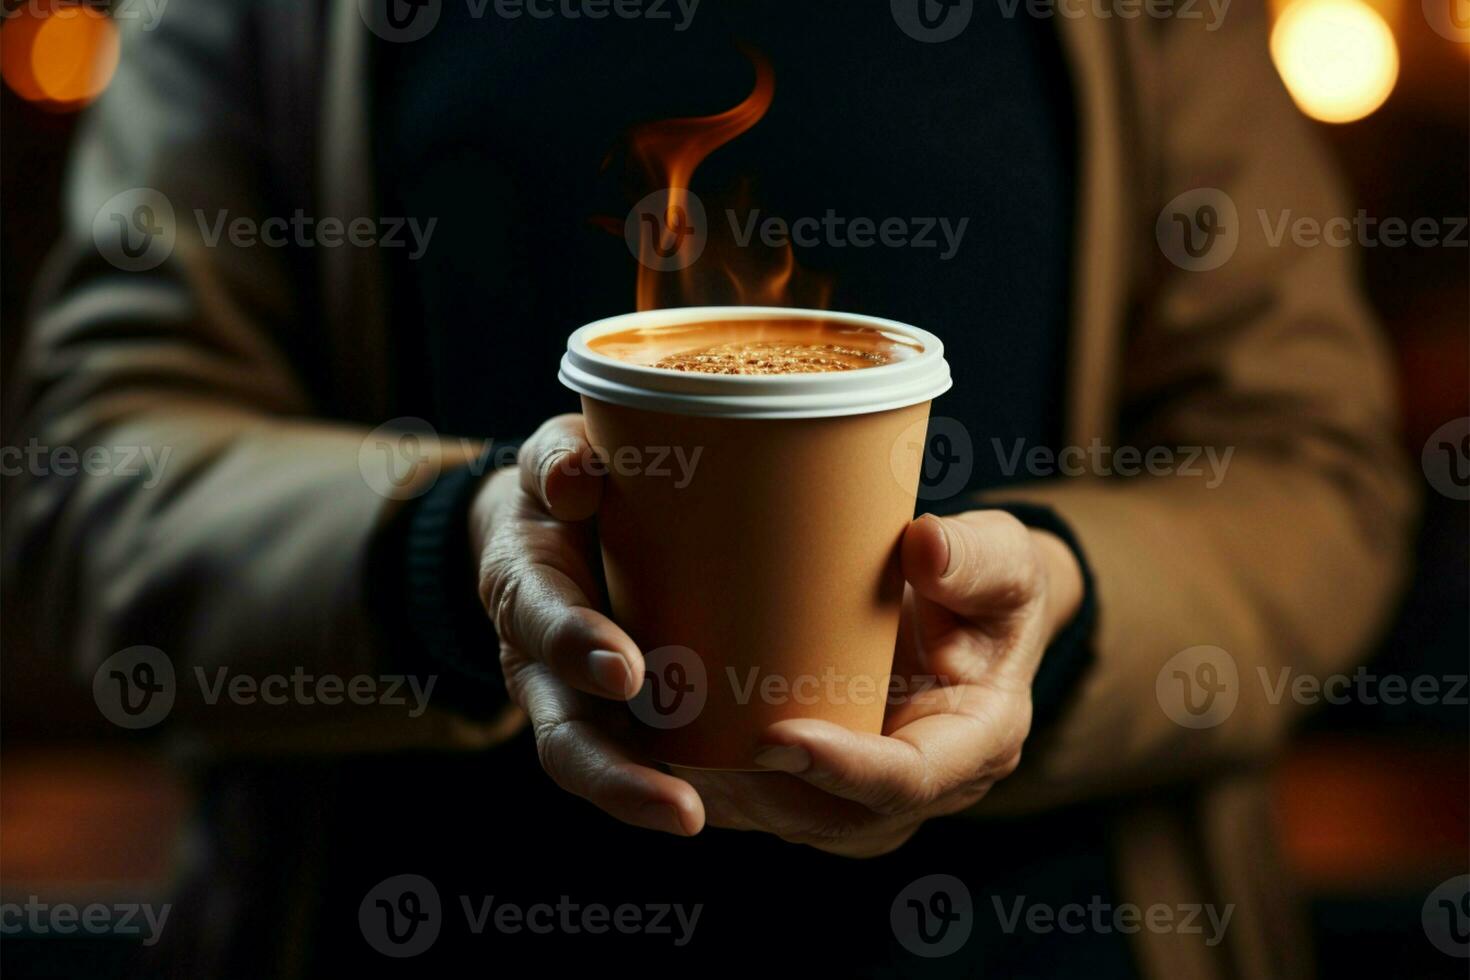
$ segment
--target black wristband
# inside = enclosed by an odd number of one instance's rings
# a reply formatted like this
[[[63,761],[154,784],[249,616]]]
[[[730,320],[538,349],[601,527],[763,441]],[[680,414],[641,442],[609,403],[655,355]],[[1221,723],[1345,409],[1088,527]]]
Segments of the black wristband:
[[[1083,598],[1075,615],[1054,637],[1044,653],[1032,686],[1033,714],[1033,731],[1039,731],[1056,718],[1095,659],[1091,638],[1097,615],[1096,589],[1093,574],[1085,553],[1069,525],[1049,506],[1019,502],[978,502],[961,498],[930,508],[930,512],[944,516],[977,509],[992,509],[1006,511],[1029,527],[1054,534],[1066,544],[1076,558],[1083,581]]]
[[[371,565],[375,599],[389,636],[392,660],[406,673],[435,675],[434,704],[478,720],[493,717],[508,701],[500,666],[496,635],[475,590],[477,557],[471,552],[468,528],[469,509],[488,470],[488,465],[458,467],[441,475],[427,492],[405,504],[383,536]]]

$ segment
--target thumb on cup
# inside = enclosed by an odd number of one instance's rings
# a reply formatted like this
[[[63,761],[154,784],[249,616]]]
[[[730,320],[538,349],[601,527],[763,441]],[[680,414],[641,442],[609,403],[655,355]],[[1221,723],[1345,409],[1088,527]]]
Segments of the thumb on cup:
[[[947,517],[926,514],[911,522],[903,536],[901,558],[904,577],[918,594],[962,616],[980,616],[1025,602],[1035,564],[1029,534],[1024,524],[1004,511],[988,510]]]
[[[603,469],[595,452],[586,439],[582,415],[569,414],[551,418],[523,445],[519,460],[521,487],[541,503],[555,519],[568,522],[585,520],[596,513],[601,498]]]

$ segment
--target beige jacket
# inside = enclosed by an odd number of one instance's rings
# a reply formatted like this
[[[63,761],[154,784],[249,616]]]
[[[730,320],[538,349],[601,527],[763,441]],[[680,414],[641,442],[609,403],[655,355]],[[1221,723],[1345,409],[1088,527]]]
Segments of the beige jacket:
[[[1138,903],[1235,905],[1225,941],[1210,948],[1201,935],[1139,933],[1136,948],[1150,977],[1300,976],[1309,969],[1273,845],[1261,771],[1297,716],[1289,698],[1271,705],[1257,671],[1339,672],[1361,657],[1388,614],[1405,565],[1415,498],[1395,444],[1394,396],[1381,340],[1359,293],[1349,251],[1269,242],[1259,215],[1324,218],[1349,212],[1320,148],[1282,90],[1268,61],[1263,12],[1239,0],[1213,32],[1201,21],[1057,16],[1073,71],[1082,147],[1067,439],[1076,444],[1234,447],[1227,475],[1217,488],[1183,477],[1077,478],[1034,484],[1023,495],[1053,505],[1077,531],[1098,578],[1097,661],[1060,723],[1029,743],[1022,768],[976,810],[1017,812],[1084,798],[1117,798],[1112,836],[1126,900]],[[64,242],[37,310],[22,372],[20,431],[48,445],[168,446],[173,451],[159,487],[130,476],[20,477],[6,529],[8,614],[24,614],[39,641],[74,658],[86,675],[111,652],[150,642],[191,663],[263,671],[303,664],[348,674],[372,669],[382,651],[360,584],[365,548],[393,504],[371,489],[361,470],[377,457],[359,452],[366,431],[385,419],[385,314],[371,248],[335,248],[289,263],[278,248],[205,247],[188,212],[372,216],[362,63],[369,39],[352,0],[339,0],[320,19],[308,3],[217,3],[172,6],[156,31],[130,33],[114,83],[90,116],[78,145]],[[157,270],[122,275],[98,259],[92,219],[111,196],[135,186],[162,190],[179,210],[175,250]],[[1213,272],[1186,272],[1166,259],[1154,237],[1163,204],[1196,186],[1222,189],[1238,208],[1240,241],[1231,259]],[[1239,668],[1239,703],[1222,725],[1192,729],[1170,721],[1155,689],[1162,666],[1179,651],[1201,644],[1224,648]],[[350,726],[312,716],[293,732],[250,733],[243,741],[256,752],[306,744],[346,749],[427,741],[474,746],[494,737],[456,723]]]

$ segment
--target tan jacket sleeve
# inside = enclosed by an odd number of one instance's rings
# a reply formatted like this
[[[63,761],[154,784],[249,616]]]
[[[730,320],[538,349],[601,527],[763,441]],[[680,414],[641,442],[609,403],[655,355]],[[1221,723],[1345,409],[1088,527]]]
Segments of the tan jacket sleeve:
[[[1144,263],[1133,279],[1116,446],[1210,447],[1232,452],[1222,481],[1176,475],[1065,478],[998,495],[1049,504],[1073,527],[1095,570],[1098,608],[1094,663],[1056,726],[1031,739],[1023,765],[983,806],[1028,808],[1170,780],[1204,777],[1220,767],[1258,759],[1277,745],[1303,708],[1278,692],[1282,675],[1319,677],[1353,669],[1389,615],[1405,569],[1417,494],[1396,442],[1395,394],[1383,343],[1356,284],[1355,255],[1347,248],[1272,241],[1280,222],[1353,215],[1322,151],[1275,75],[1260,14],[1237,3],[1217,32],[1192,24],[1149,25],[1130,70],[1143,92],[1133,110],[1146,120],[1132,150],[1146,158],[1130,176],[1146,181],[1147,195],[1129,221]],[[1197,186],[1224,190],[1238,213],[1238,243],[1230,259],[1214,271],[1186,271],[1166,259],[1154,239],[1154,220],[1170,199]],[[1188,674],[1194,708],[1208,704],[1202,681],[1233,685],[1195,727],[1175,722],[1185,683],[1175,670]],[[1194,646],[1220,647],[1229,657],[1213,675],[1190,656],[1164,670],[1172,657]]]
[[[44,447],[100,448],[111,469],[63,475],[40,467],[17,478],[5,538],[7,614],[28,616],[37,642],[74,661],[85,681],[108,655],[137,643],[157,646],[174,662],[179,697],[171,720],[190,719],[200,728],[277,738],[283,726],[308,725],[322,744],[353,744],[331,721],[332,711],[202,710],[193,668],[249,673],[378,674],[384,669],[382,641],[362,600],[364,550],[394,501],[372,489],[387,476],[388,456],[363,445],[370,426],[322,421],[330,409],[313,402],[299,367],[318,327],[299,298],[302,273],[287,267],[281,247],[232,247],[228,235],[209,241],[220,219],[288,217],[300,206],[267,175],[258,72],[245,39],[256,36],[242,2],[173,8],[154,30],[128,29],[114,81],[82,125],[69,178],[65,231],[33,319],[14,397],[20,436]],[[106,261],[94,237],[94,222],[115,194],[155,190],[174,213],[155,208],[149,218],[171,224],[176,239],[166,261],[149,271],[125,271]],[[373,745],[442,740],[442,719],[394,728],[395,712],[369,728]],[[453,449],[425,443],[426,476]],[[133,453],[144,446],[152,453],[152,466]]]

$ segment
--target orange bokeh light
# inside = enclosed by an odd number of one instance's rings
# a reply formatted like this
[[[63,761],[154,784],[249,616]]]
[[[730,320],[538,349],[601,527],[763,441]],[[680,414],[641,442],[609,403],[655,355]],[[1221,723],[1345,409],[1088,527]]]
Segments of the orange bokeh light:
[[[36,36],[47,17],[47,12],[38,12],[38,8],[27,6],[17,10],[5,19],[0,34],[0,71],[6,83],[23,99],[34,102],[45,101],[47,97],[34,78],[31,68],[31,54]]]
[[[119,54],[118,28],[108,16],[91,7],[74,4],[32,3],[16,11],[6,20],[0,34],[0,71],[6,82],[21,98],[51,108],[70,110],[90,102],[106,88],[116,70]]]

